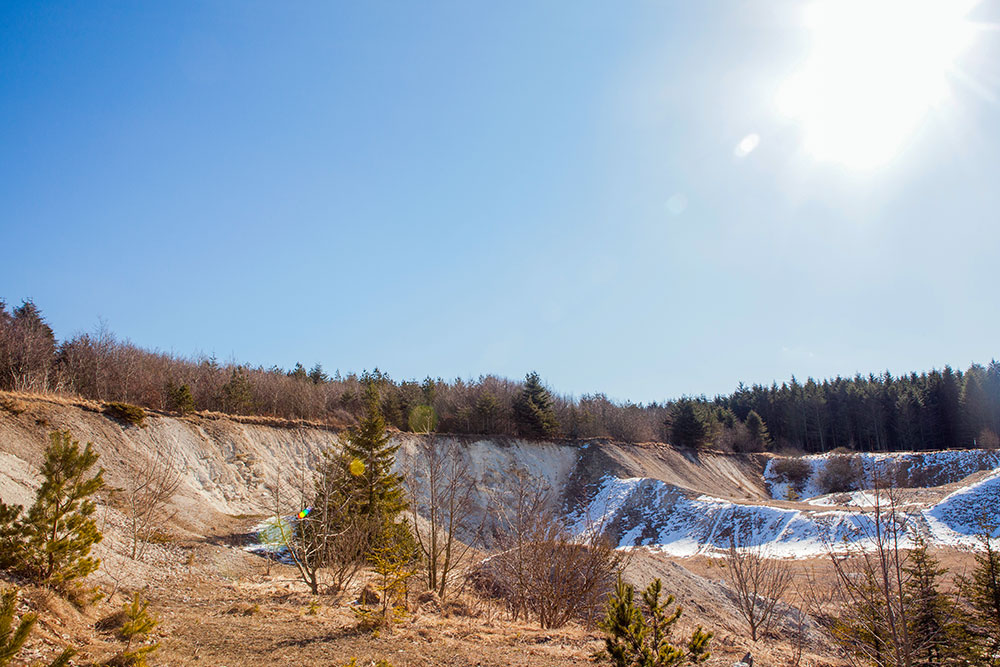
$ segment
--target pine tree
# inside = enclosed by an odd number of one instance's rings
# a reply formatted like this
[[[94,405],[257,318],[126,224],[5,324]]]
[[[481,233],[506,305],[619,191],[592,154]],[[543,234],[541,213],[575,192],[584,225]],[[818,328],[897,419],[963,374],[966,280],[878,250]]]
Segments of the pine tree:
[[[969,651],[968,640],[962,624],[957,621],[959,611],[953,600],[938,590],[937,579],[947,571],[938,567],[937,561],[928,552],[927,545],[921,539],[909,555],[909,563],[904,569],[910,577],[906,584],[905,597],[906,611],[912,656],[912,667],[940,667],[966,664]]]
[[[173,384],[173,382],[168,382],[166,390],[168,405],[171,409],[182,414],[189,414],[195,410],[195,402],[190,387],[187,383],[182,384],[178,387]]]
[[[0,504],[0,538],[11,551],[0,556],[6,567],[40,583],[62,584],[83,577],[97,569],[100,560],[89,556],[90,548],[102,538],[93,517],[97,505],[89,498],[103,486],[103,469],[91,478],[85,477],[99,456],[88,442],[83,451],[67,430],[50,433],[50,444],[46,451],[41,473],[44,479],[33,504],[24,518],[19,518],[21,508]]]
[[[748,414],[745,422],[748,432],[750,440],[755,450],[759,451],[765,449],[770,442],[770,437],[766,425],[760,415],[752,409]]]
[[[679,606],[670,614],[667,609],[674,603],[674,596],[670,595],[664,600],[660,600],[662,585],[660,579],[655,579],[642,594],[646,614],[634,603],[634,587],[624,583],[619,574],[615,593],[609,597],[606,618],[598,625],[605,633],[605,657],[617,667],[672,667],[687,662],[694,664],[702,663],[710,657],[708,646],[713,633],[705,633],[699,625],[684,648],[670,644],[670,636],[673,626],[681,616],[682,611]]]
[[[1000,667],[1000,554],[988,531],[984,530],[980,538],[984,549],[975,555],[976,566],[970,578],[961,579],[961,589],[971,608],[970,624],[982,665],[993,667]]]
[[[682,399],[673,406],[670,417],[669,426],[671,444],[679,447],[692,448],[699,448],[707,441],[709,434],[708,426],[697,410],[694,401],[687,399]]]
[[[360,491],[356,511],[359,515],[377,519],[382,526],[393,522],[406,507],[401,475],[391,472],[399,446],[391,444],[385,421],[379,406],[379,392],[374,383],[368,382],[365,388],[366,413],[356,428],[350,429],[343,444],[344,461],[360,460],[364,467],[364,474],[354,478]]]
[[[126,620],[118,632],[120,638],[126,641],[125,649],[112,658],[108,664],[122,667],[148,667],[147,658],[160,647],[158,642],[147,643],[150,634],[160,622],[148,611],[149,601],[142,601],[139,592],[135,592],[132,602],[124,604],[123,611]],[[133,649],[133,642],[138,642],[137,646]]]
[[[16,588],[4,589],[0,595],[0,667],[6,667],[17,656],[30,635],[32,629],[37,621],[37,616],[31,612],[21,617],[15,630],[14,623],[18,597],[18,592]],[[67,648],[47,667],[65,667],[76,652],[73,648]]]
[[[539,376],[535,371],[526,375],[524,387],[514,404],[514,416],[519,435],[530,437],[551,437],[558,434],[559,424],[554,412],[552,396],[543,385]]]

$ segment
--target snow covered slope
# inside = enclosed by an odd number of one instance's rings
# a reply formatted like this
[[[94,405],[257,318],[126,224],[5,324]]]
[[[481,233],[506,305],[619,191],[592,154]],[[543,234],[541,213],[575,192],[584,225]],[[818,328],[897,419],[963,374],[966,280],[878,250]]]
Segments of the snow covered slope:
[[[620,478],[607,475],[588,503],[569,514],[571,530],[581,533],[599,526],[623,548],[644,547],[674,556],[711,555],[720,553],[734,542],[742,546],[758,546],[769,556],[803,558],[870,544],[874,528],[872,508],[876,503],[876,496],[871,490],[818,496],[807,503],[782,503],[778,506],[734,501],[690,492],[660,480],[645,478]],[[903,516],[911,537],[919,535],[932,544],[974,547],[984,524],[999,538],[1000,530],[996,526],[997,510],[1000,506],[1000,468],[983,476],[974,474],[984,463],[995,459],[993,452],[938,452],[930,455],[900,454],[916,469],[927,461],[933,462],[932,474],[945,479],[971,470],[974,477],[937,502],[907,501],[903,507]],[[891,454],[868,458],[867,467],[893,463]],[[821,465],[824,457],[813,457],[813,465]],[[859,509],[825,509],[833,506]],[[884,494],[880,499],[883,509],[886,501]]]
[[[858,462],[862,473],[859,487],[872,489],[875,476],[891,477],[893,482],[905,487],[935,487],[957,482],[979,471],[1000,468],[1000,452],[984,450],[946,450],[928,452],[859,453],[849,455]],[[797,459],[808,467],[808,473],[802,486],[793,494],[791,485],[778,473],[779,463],[787,457],[773,457],[767,463],[764,470],[764,479],[773,498],[783,500],[815,498],[826,493],[821,484],[821,474],[827,464],[842,455],[828,453],[801,457]]]

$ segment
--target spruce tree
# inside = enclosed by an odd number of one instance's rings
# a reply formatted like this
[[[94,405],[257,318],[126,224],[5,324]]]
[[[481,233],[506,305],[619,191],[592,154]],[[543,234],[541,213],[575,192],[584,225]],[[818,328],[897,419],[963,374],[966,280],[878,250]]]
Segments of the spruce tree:
[[[537,372],[531,372],[526,376],[524,386],[519,396],[514,403],[514,416],[519,435],[530,437],[551,437],[558,434],[559,424],[554,412],[552,396],[543,385]]]
[[[311,368],[308,374],[308,378],[316,385],[327,383],[328,379],[328,375],[324,372],[320,363],[316,363],[312,369]]]
[[[770,436],[763,420],[756,411],[751,410],[747,416],[745,422],[751,442],[755,450],[764,450],[770,441]]]
[[[244,369],[240,367],[232,370],[230,380],[222,388],[222,400],[224,408],[227,412],[237,414],[245,414],[252,411],[254,403],[253,398],[253,386]]]
[[[962,625],[957,621],[958,609],[953,600],[938,590],[937,578],[946,572],[928,552],[926,544],[920,539],[915,549],[910,552],[908,565],[904,569],[910,577],[906,584],[905,596],[906,612],[911,647],[912,667],[941,667],[967,664],[969,648],[968,638]]]
[[[168,382],[166,391],[167,395],[168,405],[171,409],[182,414],[188,414],[194,411],[195,407],[194,399],[189,385],[186,383],[176,386],[172,382]]]
[[[391,472],[399,445],[392,445],[386,429],[386,424],[379,405],[379,392],[374,382],[367,382],[365,389],[366,413],[356,428],[349,430],[343,445],[344,461],[360,460],[364,467],[364,474],[353,478],[359,490],[356,511],[359,515],[376,519],[382,526],[393,522],[406,507],[401,475]]]
[[[694,401],[687,399],[681,399],[672,408],[669,422],[670,438],[672,444],[679,447],[692,448],[697,448],[703,445],[707,441],[709,434],[708,426],[697,410]]]
[[[970,578],[961,579],[961,589],[971,608],[970,624],[981,663],[993,667],[1000,667],[1000,554],[988,531],[984,530],[980,537],[984,549],[975,555],[976,566]]]

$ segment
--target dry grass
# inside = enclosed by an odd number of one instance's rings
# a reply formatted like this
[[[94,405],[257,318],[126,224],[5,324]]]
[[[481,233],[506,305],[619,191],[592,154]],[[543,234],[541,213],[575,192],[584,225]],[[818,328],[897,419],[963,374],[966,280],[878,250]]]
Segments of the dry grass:
[[[319,421],[292,419],[263,415],[239,415],[205,410],[191,413],[185,416],[180,416],[172,412],[141,406],[148,415],[169,416],[190,421],[200,418],[208,420],[228,420],[239,423],[289,429],[304,427],[335,431],[342,431],[347,425],[333,418]],[[82,408],[87,411],[101,413],[112,403],[95,401],[71,394],[57,393],[40,393],[0,391],[0,407],[14,414],[19,414],[29,409],[32,404],[47,404]]]
[[[45,394],[25,392],[0,391],[0,404],[6,408],[9,403],[45,403],[57,405],[79,407],[92,412],[101,412],[103,408],[101,403],[73,395],[56,393],[45,393]]]
[[[357,621],[348,604],[338,604],[327,596],[311,596],[289,567],[274,565],[266,576],[262,560],[234,548],[196,540],[183,546],[197,556],[170,578],[142,579],[144,570],[137,569],[130,586],[141,588],[161,622],[154,635],[161,645],[154,662],[185,667],[199,665],[339,665],[355,656],[362,665],[386,658],[396,667],[422,667],[426,665],[500,667],[518,666],[565,667],[592,664],[592,654],[604,646],[600,631],[573,623],[556,630],[542,630],[535,623],[511,622],[500,607],[469,594],[458,594],[441,603],[434,595],[411,594],[407,615],[391,632],[365,633],[357,631]],[[101,602],[83,612],[45,591],[26,591],[27,604],[42,615],[41,627],[31,644],[30,659],[51,655],[68,642],[82,649],[77,664],[97,664],[115,655],[123,646],[116,634],[116,614],[126,590],[114,600]],[[737,631],[689,606],[679,624],[678,637],[688,633],[699,623],[716,631],[709,667],[729,667],[749,648],[760,665],[791,665],[792,646],[783,638],[750,642]],[[830,667],[841,664],[831,656],[807,649],[802,667]]]

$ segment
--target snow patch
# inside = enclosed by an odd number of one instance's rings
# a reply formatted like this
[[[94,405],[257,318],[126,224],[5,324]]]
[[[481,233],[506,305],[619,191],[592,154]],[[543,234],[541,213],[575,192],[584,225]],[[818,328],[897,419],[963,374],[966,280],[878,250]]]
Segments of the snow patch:
[[[859,486],[863,488],[873,488],[876,476],[901,475],[906,483],[901,485],[916,488],[936,486],[957,482],[977,472],[1000,467],[1000,452],[978,449],[925,452],[902,452],[836,454],[832,453],[804,456],[797,458],[810,468],[800,493],[796,497],[790,484],[786,483],[775,470],[776,464],[785,457],[774,457],[767,462],[763,475],[772,498],[780,500],[810,499],[825,495],[825,490],[819,487],[819,478],[828,461],[839,456],[857,457],[861,470]]]
[[[807,511],[737,503],[706,495],[690,497],[681,489],[658,480],[643,478],[622,479],[606,476],[591,502],[570,517],[569,528],[578,535],[598,525],[617,537],[619,548],[647,547],[674,556],[717,555],[729,547],[733,538],[740,546],[760,546],[768,556],[784,558],[804,558],[823,555],[832,550],[840,550],[849,544],[864,547],[873,531],[873,519],[864,513],[845,511]]]

